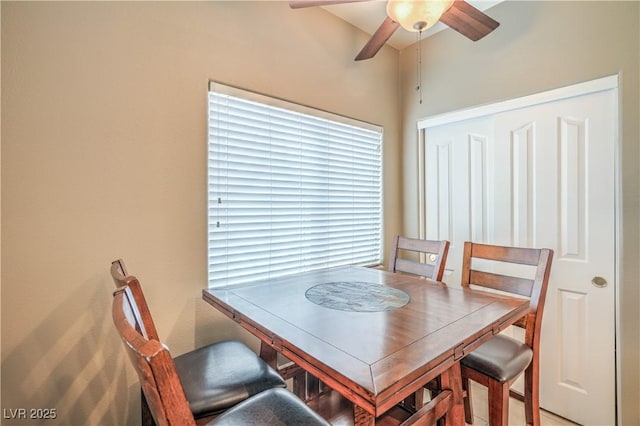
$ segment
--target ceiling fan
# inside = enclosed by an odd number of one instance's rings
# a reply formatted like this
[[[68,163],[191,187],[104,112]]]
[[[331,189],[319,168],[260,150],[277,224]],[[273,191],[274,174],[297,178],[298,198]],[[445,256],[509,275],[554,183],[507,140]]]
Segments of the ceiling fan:
[[[417,32],[422,32],[439,21],[447,25],[451,28],[470,39],[476,41],[487,35],[499,26],[498,22],[463,0],[387,0],[387,17],[355,58],[356,61],[373,58],[395,31],[401,26],[408,31]],[[292,9],[309,7],[368,1],[371,0],[292,0],[288,2]]]

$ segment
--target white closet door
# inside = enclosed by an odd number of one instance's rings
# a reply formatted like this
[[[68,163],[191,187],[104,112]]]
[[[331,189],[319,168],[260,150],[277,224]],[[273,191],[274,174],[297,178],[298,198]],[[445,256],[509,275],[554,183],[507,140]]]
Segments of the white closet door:
[[[611,425],[615,423],[615,167],[614,161],[617,115],[615,91],[610,90],[498,113],[486,118],[467,120],[425,129],[426,238],[448,238],[452,243],[447,266],[450,271],[444,280],[451,285],[459,285],[463,242],[467,240],[515,246],[552,248],[555,252],[542,329],[541,358],[541,404],[543,408],[582,424]]]

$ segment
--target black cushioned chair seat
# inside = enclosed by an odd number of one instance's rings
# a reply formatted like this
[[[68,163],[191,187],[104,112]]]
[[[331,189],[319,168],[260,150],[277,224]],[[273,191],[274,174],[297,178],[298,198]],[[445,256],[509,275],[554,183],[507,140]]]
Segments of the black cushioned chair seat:
[[[331,426],[328,422],[321,417],[290,392],[280,388],[275,388],[261,393],[238,404],[207,424],[207,426],[262,426],[266,425],[273,426],[282,426],[286,425],[297,426]]]
[[[480,346],[461,360],[462,365],[485,374],[502,383],[509,381],[526,369],[533,357],[533,352],[531,348],[523,343],[507,336],[499,334]]]
[[[237,341],[224,341],[209,345],[181,355],[174,359],[176,369],[191,409],[195,417],[200,417],[221,411],[233,406],[246,399],[265,390],[277,387],[285,388],[286,384],[282,377],[245,345]]]

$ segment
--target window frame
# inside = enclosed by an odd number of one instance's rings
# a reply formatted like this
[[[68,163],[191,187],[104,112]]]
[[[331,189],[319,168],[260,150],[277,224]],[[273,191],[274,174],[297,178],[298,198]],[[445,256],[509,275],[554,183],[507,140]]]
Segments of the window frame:
[[[258,103],[264,105],[265,110],[285,110],[290,113],[301,117],[308,116],[312,120],[321,120],[334,123],[335,126],[350,126],[378,137],[376,154],[371,156],[376,169],[375,182],[377,186],[375,194],[377,215],[372,223],[378,220],[376,240],[377,244],[370,247],[376,248],[375,260],[372,258],[365,263],[351,262],[343,262],[339,265],[356,264],[364,266],[373,266],[380,265],[383,259],[384,199],[383,185],[384,167],[383,149],[384,143],[384,128],[380,126],[274,97],[261,94],[214,81],[210,81],[208,93],[207,122],[208,126],[207,143],[208,150],[207,159],[207,246],[208,284],[209,288],[243,283],[262,278],[269,278],[287,275],[287,273],[267,272],[268,277],[264,276],[265,272],[260,276],[254,279],[233,279],[221,277],[221,273],[212,272],[213,264],[220,265],[220,261],[212,263],[212,242],[216,240],[215,232],[219,232],[220,222],[212,219],[219,212],[213,213],[222,202],[220,197],[221,191],[220,176],[215,176],[215,165],[220,163],[220,152],[211,148],[215,146],[219,148],[223,144],[217,144],[212,141],[213,138],[222,138],[218,135],[212,135],[212,128],[217,130],[221,127],[212,127],[212,122],[220,119],[219,115],[212,119],[212,104],[220,104],[216,99],[228,97],[239,98],[250,103]],[[324,267],[302,267],[291,273],[307,271]],[[356,175],[357,167],[352,167],[352,174]],[[339,266],[334,261],[326,266]],[[330,157],[336,158],[336,154],[326,154]],[[214,154],[218,155],[217,159],[211,160]],[[229,247],[228,239],[225,247]],[[300,152],[306,152],[301,147]],[[355,211],[350,214],[355,217]],[[306,122],[307,118],[300,118]],[[214,182],[217,177],[219,182]],[[356,158],[352,152],[352,158]]]

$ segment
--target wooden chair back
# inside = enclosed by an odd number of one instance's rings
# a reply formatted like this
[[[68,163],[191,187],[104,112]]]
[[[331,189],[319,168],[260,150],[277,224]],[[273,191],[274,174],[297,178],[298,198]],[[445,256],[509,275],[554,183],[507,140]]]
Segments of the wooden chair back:
[[[529,298],[530,302],[529,313],[514,325],[525,328],[525,344],[533,348],[536,353],[539,343],[540,331],[553,254],[553,250],[497,246],[465,242],[463,258],[462,275],[462,287],[478,286]],[[533,278],[527,278],[502,274],[473,268],[473,259],[482,259],[493,262],[504,264],[528,265],[534,268]]]
[[[127,285],[127,278],[129,275],[126,268],[123,259],[118,259],[113,261],[112,260],[110,271],[113,281],[117,288],[121,288]]]
[[[151,339],[145,331],[145,326],[141,318],[141,313],[130,288],[125,286],[117,290],[114,294],[112,313],[115,326],[121,337],[126,351],[139,378],[141,386],[150,410],[157,425],[196,425],[195,421],[185,395],[172,358],[167,348],[155,339]]]
[[[134,276],[128,275],[126,268],[122,259],[113,260],[110,270],[114,283],[118,289],[128,287],[134,299],[141,317],[142,322],[146,331],[148,338],[152,340],[159,340],[158,334],[139,280]]]
[[[425,240],[396,236],[392,243],[389,261],[389,271],[394,272],[402,272],[420,276],[437,281],[442,281],[449,247],[449,241],[443,240],[444,241]],[[401,252],[410,252],[424,255],[426,261],[422,262],[402,257],[400,257]]]

